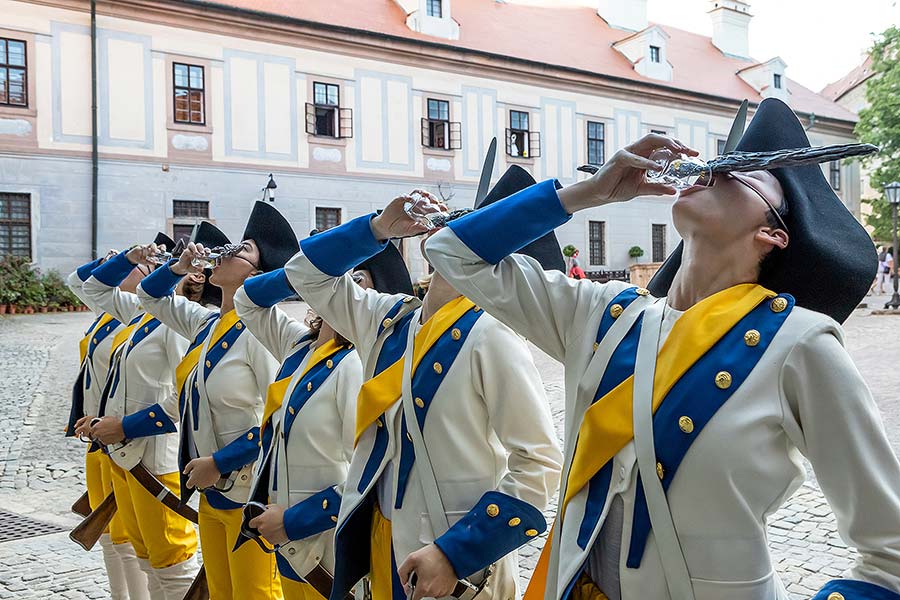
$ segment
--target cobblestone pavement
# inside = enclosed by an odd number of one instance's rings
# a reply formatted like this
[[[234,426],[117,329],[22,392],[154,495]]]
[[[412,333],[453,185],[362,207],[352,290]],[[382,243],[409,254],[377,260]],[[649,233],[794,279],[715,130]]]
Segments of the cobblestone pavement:
[[[68,509],[83,490],[83,444],[62,437],[77,360],[76,341],[93,317],[87,313],[0,317],[0,362],[4,374],[0,382],[0,509],[71,528],[78,520]],[[847,548],[837,535],[834,517],[812,477],[769,522],[769,539],[777,569],[795,598],[809,598],[825,581],[843,575],[851,565],[856,551]],[[0,598],[33,599],[108,598],[100,553],[83,551],[68,539],[64,532],[0,543]],[[846,343],[881,408],[895,450],[900,455],[900,398],[897,392],[900,374],[884,366],[899,364],[900,348],[888,342],[900,336],[900,317],[870,315],[868,310],[859,310],[846,324]],[[561,366],[535,349],[534,355],[547,392],[559,435],[562,431],[563,384]],[[527,579],[543,543],[542,539],[520,550],[523,579]],[[289,312],[302,317],[306,309],[301,304],[289,305]],[[870,308],[881,308],[887,298],[868,298]]]

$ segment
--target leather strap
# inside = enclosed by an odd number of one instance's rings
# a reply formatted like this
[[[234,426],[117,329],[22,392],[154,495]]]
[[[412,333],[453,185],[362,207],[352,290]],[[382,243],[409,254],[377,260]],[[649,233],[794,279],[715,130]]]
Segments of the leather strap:
[[[198,513],[191,507],[186,504],[181,504],[178,496],[170,490],[154,475],[142,464],[140,462],[130,470],[131,475],[154,497],[171,510],[195,524],[198,522]]]
[[[658,300],[644,311],[643,323],[638,345],[635,367],[633,401],[634,440],[639,470],[648,508],[652,528],[656,541],[670,597],[674,600],[695,600],[691,579],[677,534],[663,487],[657,473],[657,465],[653,434],[653,416],[652,412],[653,390],[660,336],[666,299]]]

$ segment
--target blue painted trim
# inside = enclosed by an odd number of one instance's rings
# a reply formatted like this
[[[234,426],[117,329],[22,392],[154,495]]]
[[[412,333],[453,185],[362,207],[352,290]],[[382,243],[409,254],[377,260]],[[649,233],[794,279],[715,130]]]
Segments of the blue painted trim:
[[[54,141],[81,144],[91,144],[92,140],[90,135],[64,134],[62,126],[62,93],[61,76],[62,72],[61,61],[62,52],[61,45],[62,34],[67,33],[79,34],[86,38],[86,47],[90,50],[90,27],[54,21],[51,24],[51,58],[52,80],[52,124]]]
[[[89,345],[87,356],[89,360],[92,360],[94,351],[95,351],[97,346],[101,343],[110,335],[114,334],[116,330],[121,324],[118,320],[112,319],[98,332],[93,336]],[[90,385],[88,382],[87,386],[89,389]]]
[[[811,600],[827,600],[832,593],[841,593],[846,600],[900,600],[900,593],[895,592],[875,584],[858,580],[841,579],[828,582]]]
[[[152,37],[108,29],[98,29],[99,79],[98,107],[99,113],[99,144],[105,146],[150,149],[154,149],[154,118],[153,65],[151,51]],[[111,137],[110,96],[109,86],[113,76],[109,68],[109,40],[121,40],[140,44],[143,48],[143,89],[141,93],[135,91],[135,95],[143,101],[144,123],[144,140],[135,140]]]
[[[505,140],[498,134],[497,111],[497,93],[495,89],[467,86],[462,86],[460,103],[462,108],[461,123],[466,124],[473,122],[477,123],[477,134],[475,139],[467,139],[464,134],[464,141],[462,150],[463,166],[463,176],[476,179],[480,177],[484,156],[491,138],[498,137],[498,155],[503,156],[505,152]],[[475,116],[469,113],[469,98],[474,94]],[[498,177],[500,164],[504,161],[496,160],[492,178]],[[489,112],[485,113],[483,106],[485,97],[490,99],[490,105]],[[474,152],[474,168],[468,168]]]
[[[297,91],[296,61],[292,58],[250,52],[226,48],[223,53],[224,67],[224,100],[225,155],[235,157],[297,161],[298,134]],[[234,149],[232,125],[233,122],[231,88],[232,81],[231,62],[235,57],[256,62],[257,118],[257,151]],[[290,153],[270,152],[266,151],[266,124],[267,120],[265,100],[265,64],[278,64],[288,66],[290,75]]]
[[[155,298],[162,298],[173,294],[176,286],[183,277],[172,272],[169,264],[156,269],[141,280],[140,288],[149,295]]]
[[[147,437],[176,432],[177,428],[175,424],[166,414],[158,403],[146,409],[127,415],[122,418],[122,426],[126,439],[134,439],[142,437]],[[149,415],[153,412],[153,416]],[[160,423],[163,425],[156,425]]]
[[[480,571],[536,537],[546,530],[546,520],[538,508],[522,500],[497,491],[487,491],[472,509],[434,542],[448,558],[458,578],[468,577]],[[494,518],[487,513],[489,505],[494,505],[500,510]],[[528,530],[535,530],[538,534],[531,536],[525,535]],[[511,521],[514,517],[520,521]]]
[[[664,468],[663,487],[666,491],[673,482],[681,463],[693,443],[716,413],[732,396],[752,373],[795,305],[794,297],[782,293],[788,304],[786,310],[778,313],[771,311],[771,300],[765,300],[745,316],[681,377],[664,399],[653,417],[654,439],[657,458]],[[639,474],[632,527],[632,534],[626,563],[628,568],[639,568],[651,528],[641,478]],[[726,389],[719,389],[715,384],[716,372],[725,371],[731,374],[732,384]],[[760,332],[760,342],[755,346],[748,346],[744,341],[744,335],[750,328]],[[689,416],[693,423],[693,431],[687,434],[680,429],[679,420],[681,416]]]
[[[300,243],[301,251],[313,264],[320,271],[332,277],[338,277],[345,274],[356,266],[380,252],[386,247],[388,241],[379,242],[372,233],[370,222],[374,212],[354,219],[344,224],[304,239]]]
[[[384,316],[384,317],[379,325],[376,336],[377,339],[380,335],[384,332],[386,328],[384,324],[386,319],[390,319],[390,323],[393,324],[393,320],[403,307],[405,303],[403,300],[399,300],[391,308]]]
[[[98,281],[109,287],[116,287],[127,277],[135,267],[126,257],[126,251],[122,251],[99,266],[91,273]]]
[[[259,427],[253,427],[243,434],[222,448],[213,453],[212,457],[218,469],[223,476],[255,461],[258,455]]]
[[[612,305],[619,304],[624,310],[635,300],[640,296],[637,293],[637,287],[633,287],[624,290],[621,292],[609,302],[604,310],[598,330],[596,341],[599,344],[608,332],[614,323],[616,318],[612,316],[610,309]]]
[[[416,421],[420,431],[424,432],[425,421],[435,395],[449,372],[473,327],[484,312],[473,307],[457,319],[438,339],[424,355],[412,376],[411,393],[414,398],[423,402],[423,407],[416,406]],[[398,510],[402,507],[408,481],[415,458],[414,444],[407,435],[407,423],[404,417],[400,436],[401,452],[400,464],[397,473],[397,493],[394,508]],[[441,373],[436,373],[432,366],[439,362],[443,367]],[[454,340],[453,331],[459,331],[459,338]]]
[[[203,373],[204,381],[208,380],[209,376],[212,371],[222,359],[228,351],[232,349],[236,340],[247,330],[239,319],[229,330],[216,341],[215,346],[211,345],[207,348],[203,365]],[[241,327],[237,327],[240,323]]]
[[[576,178],[575,164],[578,159],[577,145],[582,138],[577,130],[576,103],[571,101],[566,101],[553,98],[541,97],[541,103],[540,114],[542,118],[541,151],[540,161],[545,175],[549,173],[549,146],[550,132],[555,133],[556,145],[556,177],[561,181],[568,183],[574,182]],[[563,161],[563,136],[564,126],[563,113],[564,109],[569,109],[571,113],[570,131],[572,140],[571,145],[572,158],[568,161]],[[547,107],[556,107],[557,115],[556,123],[551,126],[549,122]]]
[[[251,301],[258,306],[268,308],[295,294],[296,293],[290,285],[283,267],[270,272],[248,278],[244,283],[244,290]]]
[[[335,527],[341,501],[341,497],[332,486],[315,494],[304,500],[289,507],[284,513],[284,526],[286,534],[291,541],[302,540]]]
[[[403,124],[408,127],[407,152],[406,162],[395,162],[390,160],[390,133],[391,129],[390,114],[388,107],[388,83],[392,82],[404,84],[407,90],[407,99],[410,115],[413,109],[413,80],[409,77],[400,75],[361,69],[355,69],[353,78],[361,89],[363,79],[373,79],[381,82],[381,126],[382,160],[376,161],[363,159],[364,137],[368,132],[362,125],[362,113],[363,99],[359,89],[355,95],[355,102],[354,135],[357,139],[356,148],[356,163],[359,167],[375,169],[388,169],[392,171],[414,172],[416,152],[415,136],[416,128],[414,123],[404,120]],[[371,103],[371,98],[366,100]]]
[[[572,219],[559,202],[554,180],[546,180],[523,190],[505,199],[489,205],[453,221],[448,225],[464,244],[486,262],[494,264]]]
[[[614,148],[621,148],[635,141],[641,137],[641,130],[642,116],[640,112],[636,111],[620,109],[614,109],[613,113],[614,129]],[[631,119],[635,119],[635,129],[633,134],[631,130]],[[620,129],[624,130],[624,136],[620,136]]]
[[[373,374],[373,377],[377,375],[397,361],[402,357],[406,348],[409,327],[415,312],[415,310],[403,316],[399,321],[395,321],[390,325],[391,330],[388,336],[382,344]],[[385,331],[381,328],[379,336]]]
[[[87,281],[92,274],[93,270],[101,266],[102,259],[97,259],[83,265],[79,266],[76,270],[77,275],[82,282]]]

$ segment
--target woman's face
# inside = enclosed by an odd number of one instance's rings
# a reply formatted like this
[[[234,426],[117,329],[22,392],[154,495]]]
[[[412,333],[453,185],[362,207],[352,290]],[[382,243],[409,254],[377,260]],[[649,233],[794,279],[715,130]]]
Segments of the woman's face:
[[[253,240],[244,240],[241,244],[242,248],[236,255],[225,257],[221,260],[220,264],[213,268],[210,282],[220,287],[238,287],[243,284],[244,280],[259,271],[259,264],[260,256],[258,248]]]

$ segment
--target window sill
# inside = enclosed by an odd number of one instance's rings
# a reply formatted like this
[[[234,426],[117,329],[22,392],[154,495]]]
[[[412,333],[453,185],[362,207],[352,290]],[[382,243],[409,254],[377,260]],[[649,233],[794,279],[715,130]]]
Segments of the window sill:
[[[424,155],[429,155],[445,157],[450,156],[454,156],[458,150],[454,149],[448,149],[438,148],[426,146],[422,146],[422,151]]]
[[[212,126],[208,124],[204,125],[196,124],[179,123],[173,122],[167,122],[167,130],[174,131],[187,132],[197,134],[212,134]]]
[[[20,118],[27,117],[36,117],[37,113],[35,108],[3,105],[0,108],[0,117],[16,117]]]
[[[323,136],[309,133],[307,134],[309,143],[343,147],[347,145],[347,138],[339,138],[328,136]]]
[[[535,157],[529,157],[513,156],[507,155],[507,162],[512,163],[518,164],[533,165],[535,161]]]

